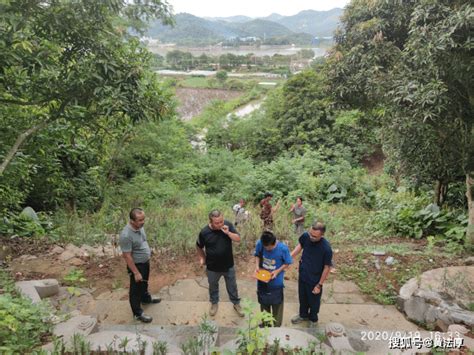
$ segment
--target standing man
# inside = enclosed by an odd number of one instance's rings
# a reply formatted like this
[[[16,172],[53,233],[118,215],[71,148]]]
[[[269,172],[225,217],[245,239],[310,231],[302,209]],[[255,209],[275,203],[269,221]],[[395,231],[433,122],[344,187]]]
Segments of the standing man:
[[[263,226],[264,230],[272,230],[274,225],[273,218],[274,213],[278,210],[279,206],[279,200],[274,208],[273,206],[272,208],[271,201],[273,194],[269,192],[266,192],[263,199],[261,200],[260,204],[261,210],[260,217],[263,223]]]
[[[240,242],[240,237],[235,228],[231,223],[224,219],[223,214],[218,210],[214,210],[209,213],[209,224],[200,231],[196,244],[200,263],[201,266],[206,265],[209,288],[209,292],[211,307],[209,312],[210,316],[215,316],[218,310],[219,294],[219,279],[224,276],[227,292],[235,310],[239,316],[243,317],[244,315],[241,308],[238,294],[234,264],[232,242]]]
[[[311,228],[300,236],[298,244],[292,252],[290,256],[294,257],[303,251],[299,266],[299,271],[298,290],[300,307],[298,315],[294,316],[291,321],[294,325],[302,322],[309,319],[311,328],[315,327],[318,321],[318,316],[323,288],[324,283],[329,274],[332,261],[332,250],[330,244],[324,237],[325,229],[325,224],[318,222],[314,222]]]
[[[294,225],[295,229],[295,233],[299,236],[304,232],[304,222],[306,213],[306,209],[303,205],[303,199],[300,195],[296,199],[296,203],[291,206],[290,212],[294,213],[293,214],[293,217],[292,222]]]
[[[135,319],[147,323],[152,322],[152,317],[145,315],[140,304],[155,304],[161,301],[159,298],[152,298],[148,291],[148,284],[150,268],[150,261],[151,251],[148,244],[145,232],[143,227],[145,222],[145,214],[142,208],[134,208],[130,211],[129,218],[129,223],[125,226],[120,235],[119,243],[123,254],[122,255],[126,263],[128,272],[130,277],[129,301]]]
[[[283,319],[284,299],[284,272],[292,263],[292,259],[287,245],[281,242],[277,241],[276,237],[271,231],[264,231],[256,245],[255,253],[254,253],[256,264],[256,274],[260,269],[264,269],[270,272],[272,278],[267,282],[257,280],[257,291],[258,301],[260,305],[261,311],[266,311],[272,314],[275,320],[274,327],[280,327]]]
[[[235,223],[234,223],[236,227],[240,224],[246,221],[248,217],[248,213],[245,209],[244,207],[245,203],[245,199],[240,199],[239,203],[235,204],[232,208],[235,215]]]

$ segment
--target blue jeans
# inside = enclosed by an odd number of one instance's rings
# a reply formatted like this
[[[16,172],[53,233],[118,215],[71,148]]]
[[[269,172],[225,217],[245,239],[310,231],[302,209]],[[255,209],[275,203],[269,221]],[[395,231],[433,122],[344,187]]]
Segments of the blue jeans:
[[[224,272],[219,272],[207,270],[207,274],[209,286],[209,290],[210,302],[213,304],[217,304],[219,301],[219,281],[222,276],[224,277],[226,287],[230,300],[234,304],[240,304],[240,298],[238,297],[238,293],[236,279],[236,275],[234,267],[233,267]]]
[[[322,293],[322,287],[320,293],[316,295],[312,293],[312,291],[315,285],[311,285],[300,280],[299,280],[298,284],[299,304],[300,302],[299,313],[300,317],[307,319],[313,322],[318,322],[318,315],[320,308],[320,304]]]

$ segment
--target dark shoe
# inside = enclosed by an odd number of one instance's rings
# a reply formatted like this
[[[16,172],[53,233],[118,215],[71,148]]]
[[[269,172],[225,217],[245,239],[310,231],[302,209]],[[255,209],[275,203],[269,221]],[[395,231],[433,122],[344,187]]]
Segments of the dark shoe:
[[[211,304],[211,305],[210,309],[209,314],[211,317],[215,316],[218,310],[218,304]]]
[[[150,301],[142,302],[142,304],[157,304],[161,302],[161,299],[159,298],[152,298]]]
[[[318,322],[316,321],[310,321],[308,327],[309,328],[313,328],[313,329],[317,328],[317,326]]]
[[[291,323],[294,324],[298,324],[309,319],[301,317],[299,314],[291,318]]]
[[[244,317],[246,315],[243,312],[241,307],[240,304],[234,304],[234,306],[233,307],[236,312],[240,317]]]
[[[151,323],[153,319],[151,316],[147,316],[147,315],[142,314],[140,315],[135,315],[134,318],[136,320],[138,320],[144,323]]]

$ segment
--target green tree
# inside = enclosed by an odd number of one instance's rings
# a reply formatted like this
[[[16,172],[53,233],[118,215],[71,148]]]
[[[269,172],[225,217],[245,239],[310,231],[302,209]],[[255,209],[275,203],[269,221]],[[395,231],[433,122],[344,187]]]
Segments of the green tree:
[[[222,83],[226,81],[228,76],[227,71],[223,70],[216,72],[216,79],[220,81]]]
[[[273,119],[280,132],[282,143],[286,150],[301,152],[305,151],[307,146],[316,147],[327,144],[332,144],[333,141],[330,134],[334,122],[333,113],[331,107],[331,100],[326,93],[326,84],[323,75],[319,74],[312,70],[307,70],[289,79],[285,84],[282,89],[279,97],[269,109],[268,113]]]
[[[118,135],[133,123],[161,118],[172,106],[149,68],[151,55],[138,41],[127,34],[127,28],[143,29],[145,19],[158,16],[166,22],[171,22],[169,10],[165,3],[153,0],[144,5],[138,2],[124,1],[109,1],[91,2],[86,0],[70,1],[38,1],[1,2],[0,7],[0,136],[2,143],[0,147],[0,192],[2,203],[12,190],[30,190],[33,177],[40,167],[41,153],[44,157],[43,162],[50,161],[51,165],[64,163],[63,167],[69,164],[57,155],[46,157],[45,152],[56,146],[58,151],[67,147],[71,148],[91,140],[91,136]],[[30,139],[39,134],[43,135],[36,142]],[[41,142],[47,145],[47,150],[37,144]],[[17,197],[25,198],[25,194],[17,193]],[[80,171],[85,173],[87,169],[83,166]],[[72,155],[64,159],[73,159]]]
[[[413,11],[409,25],[407,41],[400,62],[393,68],[393,77],[387,97],[390,101],[387,116],[387,143],[394,153],[393,157],[399,161],[403,172],[409,176],[415,176],[425,182],[436,181],[435,202],[441,205],[449,182],[466,180],[471,231],[474,225],[474,210],[472,204],[472,177],[474,173],[474,125],[473,94],[472,41],[471,34],[473,29],[474,9],[469,1],[420,1]]]

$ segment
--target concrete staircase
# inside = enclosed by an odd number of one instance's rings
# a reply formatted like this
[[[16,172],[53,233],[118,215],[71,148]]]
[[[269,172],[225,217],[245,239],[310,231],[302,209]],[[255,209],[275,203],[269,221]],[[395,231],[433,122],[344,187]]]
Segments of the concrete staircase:
[[[416,325],[406,320],[402,314],[393,306],[385,306],[374,303],[367,299],[352,282],[336,280],[325,285],[318,327],[314,329],[307,328],[306,324],[295,326],[291,324],[290,318],[298,312],[297,282],[286,281],[284,318],[282,329],[290,328],[314,335],[327,333],[326,327],[335,322],[344,325],[343,338],[328,338],[324,353],[334,350],[342,354],[356,352],[371,354],[411,354],[429,352],[429,347],[422,345],[420,349],[416,349],[413,344],[410,348],[400,349],[390,349],[389,337],[399,337],[412,338],[418,335],[422,340],[431,336],[430,332],[423,331]],[[198,334],[198,325],[202,318],[209,310],[207,279],[203,277],[195,279],[181,279],[173,285],[162,289],[156,296],[162,298],[162,303],[145,306],[145,313],[153,317],[152,324],[144,324],[133,320],[128,301],[128,290],[123,289],[101,294],[82,312],[97,317],[101,331],[126,331],[150,336],[158,340],[166,341],[176,351],[181,343]],[[218,313],[213,319],[220,327],[216,346],[221,346],[235,337],[238,328],[245,326],[246,320],[237,315],[229,302],[223,278],[220,285],[220,300]],[[238,279],[239,297],[251,299],[256,303],[256,282],[248,279]]]

